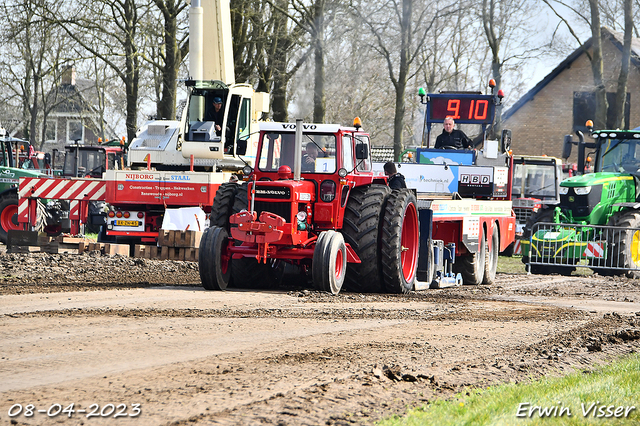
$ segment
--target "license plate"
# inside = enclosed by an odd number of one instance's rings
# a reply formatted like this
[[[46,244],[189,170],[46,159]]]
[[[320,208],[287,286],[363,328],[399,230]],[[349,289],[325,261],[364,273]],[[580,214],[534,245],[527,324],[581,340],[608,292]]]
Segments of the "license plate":
[[[137,221],[120,220],[116,220],[115,223],[116,226],[125,226],[136,227],[141,226],[141,222]]]

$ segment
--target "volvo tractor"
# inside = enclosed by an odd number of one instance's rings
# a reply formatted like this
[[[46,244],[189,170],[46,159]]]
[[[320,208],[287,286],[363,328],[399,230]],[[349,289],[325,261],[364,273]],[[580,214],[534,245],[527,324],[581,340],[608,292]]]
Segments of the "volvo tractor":
[[[515,221],[510,200],[509,155],[481,157],[492,165],[475,165],[482,160],[472,151],[459,153],[461,163],[443,164],[425,160],[431,155],[440,159],[455,154],[446,150],[425,149],[420,152],[426,163],[412,165],[423,179],[416,187],[408,183],[409,189],[391,190],[384,175],[375,171],[371,158],[370,139],[356,120],[352,128],[331,124],[261,123],[256,168],[247,167],[244,172],[249,178],[248,184],[224,183],[218,188],[211,211],[210,227],[202,235],[199,254],[199,270],[203,286],[210,290],[224,290],[228,285],[260,287],[276,283],[288,265],[292,265],[319,290],[336,294],[344,287],[349,291],[398,293],[440,286],[444,281],[448,285],[492,283],[495,278],[498,252],[504,250],[514,239]],[[403,173],[408,165],[401,164]]]
[[[523,262],[528,265],[532,273],[557,273],[567,275],[574,271],[576,267],[589,267],[601,275],[611,275],[624,274],[635,277],[640,276],[640,129],[628,131],[622,130],[605,130],[593,131],[590,120],[587,125],[594,142],[586,142],[583,133],[577,132],[579,141],[572,141],[570,136],[565,137],[563,157],[569,157],[573,144],[578,146],[578,170],[585,170],[585,160],[590,157],[595,158],[594,173],[583,174],[564,180],[560,185],[560,205],[541,210],[530,219],[525,229],[526,244],[523,243]]]

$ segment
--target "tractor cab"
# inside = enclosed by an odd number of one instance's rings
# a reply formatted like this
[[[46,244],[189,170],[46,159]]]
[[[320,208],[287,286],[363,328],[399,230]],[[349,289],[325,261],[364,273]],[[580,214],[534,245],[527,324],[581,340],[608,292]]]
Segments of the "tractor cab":
[[[101,178],[103,173],[107,170],[115,170],[122,169],[125,163],[124,154],[124,147],[117,142],[103,145],[91,146],[85,146],[77,144],[65,146],[65,152],[62,176],[67,177],[84,177]]]
[[[258,213],[263,210],[282,212],[282,215],[289,223],[299,211],[314,217],[312,223],[314,229],[335,229],[341,224],[349,190],[355,186],[370,184],[374,182],[385,183],[384,177],[374,175],[370,156],[370,139],[368,134],[363,132],[357,127],[345,127],[334,124],[302,124],[301,140],[296,146],[296,123],[261,123],[256,166],[253,172],[256,198],[263,201],[255,201],[255,208]],[[290,212],[289,200],[299,205]],[[283,202],[280,208],[274,206]]]

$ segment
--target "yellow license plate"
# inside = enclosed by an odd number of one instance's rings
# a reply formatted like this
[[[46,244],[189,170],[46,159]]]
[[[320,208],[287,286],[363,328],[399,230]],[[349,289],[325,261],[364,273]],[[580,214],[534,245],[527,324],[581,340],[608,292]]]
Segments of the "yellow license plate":
[[[136,227],[141,225],[141,222],[137,221],[120,220],[116,220],[115,223],[116,226],[127,226]]]

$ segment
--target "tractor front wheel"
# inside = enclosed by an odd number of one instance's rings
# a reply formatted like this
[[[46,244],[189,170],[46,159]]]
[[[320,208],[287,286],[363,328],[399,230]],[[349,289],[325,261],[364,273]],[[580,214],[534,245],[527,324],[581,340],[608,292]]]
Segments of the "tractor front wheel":
[[[314,250],[312,270],[312,275],[314,288],[329,292],[335,295],[339,293],[341,289],[345,279],[347,267],[347,260],[346,247],[343,236],[335,231],[330,230],[322,233]]]
[[[203,287],[208,290],[225,290],[229,283],[231,273],[231,257],[227,249],[229,240],[229,236],[225,228],[214,226],[206,229],[204,232],[200,242],[199,255],[199,271]]]
[[[419,248],[419,228],[417,202],[414,194],[409,190],[404,190],[393,191],[387,200],[382,228],[382,265],[385,290],[391,293],[404,293],[414,290]]]

